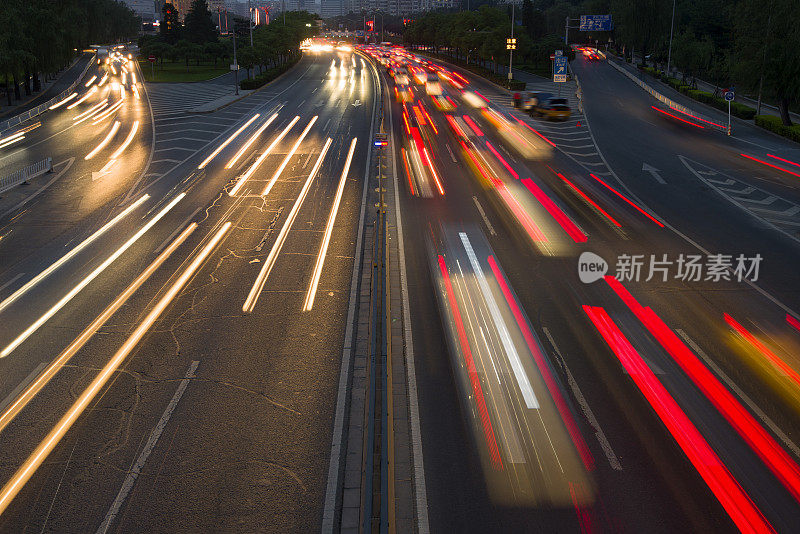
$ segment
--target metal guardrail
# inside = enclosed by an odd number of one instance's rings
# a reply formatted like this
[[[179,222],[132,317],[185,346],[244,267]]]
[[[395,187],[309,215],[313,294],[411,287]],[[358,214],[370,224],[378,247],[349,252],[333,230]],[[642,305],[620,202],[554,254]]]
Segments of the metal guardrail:
[[[13,117],[0,124],[0,132],[4,132],[12,127],[20,124],[47,111],[49,107],[59,102],[68,96],[82,79],[88,70],[93,64],[96,57],[96,53],[94,53],[81,74],[78,77],[68,88],[46,102],[19,115]]]
[[[28,166],[7,176],[0,178],[0,194],[22,183],[26,183],[31,179],[46,173],[52,172],[53,167],[52,158],[49,157],[34,164]]]
[[[715,129],[723,132],[727,132],[727,126],[720,125],[709,119],[678,103],[660,93],[642,80],[637,77],[622,66],[618,65],[614,61],[608,60],[607,62],[614,68],[629,78],[652,96],[672,109],[698,119]]]

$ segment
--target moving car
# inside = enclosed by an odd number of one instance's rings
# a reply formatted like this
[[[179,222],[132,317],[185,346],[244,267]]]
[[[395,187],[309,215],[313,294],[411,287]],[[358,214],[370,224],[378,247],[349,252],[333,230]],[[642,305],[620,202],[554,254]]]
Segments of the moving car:
[[[572,113],[566,98],[550,98],[547,100],[534,106],[534,112],[539,116],[552,120],[556,119],[563,120],[567,120]]]

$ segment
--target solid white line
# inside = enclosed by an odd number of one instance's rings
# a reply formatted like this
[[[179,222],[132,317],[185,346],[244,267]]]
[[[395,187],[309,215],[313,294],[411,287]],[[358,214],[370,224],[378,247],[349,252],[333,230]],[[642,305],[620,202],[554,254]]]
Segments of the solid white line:
[[[798,457],[800,457],[800,448],[761,410],[716,364],[682,329],[676,329],[676,332],[681,336],[697,355],[701,357],[709,368],[722,380],[726,383],[729,387],[750,409],[784,444],[788,448]]]
[[[309,286],[303,308],[303,311],[310,311],[313,307],[314,302],[319,280],[321,275],[335,220],[339,207],[356,144],[358,138],[353,138],[340,179],[335,197],[326,226],[326,229]]]
[[[199,361],[193,361],[189,367],[184,377],[179,384],[171,400],[154,429],[132,468],[128,473],[114,501],[108,511],[103,521],[97,530],[97,534],[105,534],[116,517],[139,476],[146,461],[157,443],[177,405],[183,395],[199,364]]]
[[[19,273],[10,280],[2,285],[1,287],[0,285],[0,292],[8,287],[25,274],[25,273],[20,272],[22,273]]]
[[[428,509],[418,401],[418,391],[416,378],[414,348],[410,312],[402,220],[399,199],[400,195],[397,175],[396,152],[392,150],[393,189],[398,245],[403,316],[403,322],[405,358],[411,439],[414,475],[417,521],[417,533],[422,534],[428,534],[430,530],[428,516]],[[390,146],[396,147],[393,124],[393,114],[389,106],[389,122],[392,141]]]
[[[306,180],[300,193],[288,215],[260,271],[259,272],[242,308],[244,313],[251,313],[255,306],[259,296],[274,265],[296,217],[306,197],[312,183],[321,166],[325,156],[332,142],[331,138],[328,138],[314,167]]]
[[[109,230],[143,203],[150,198],[148,194],[144,195],[83,241],[78,245],[33,278],[0,303],[0,313],[30,289],[52,273]]]
[[[17,387],[0,403],[0,412],[4,411],[17,397],[19,393],[29,385],[38,375],[46,365],[46,362],[41,362],[23,381],[19,383]]]
[[[457,161],[449,145],[450,144],[445,143],[445,144],[450,156],[453,163],[457,163]]]
[[[622,467],[605,434],[602,430],[595,416],[568,367],[564,358],[554,340],[548,328],[542,326],[542,329],[561,362],[566,374],[568,383],[586,418],[595,431],[595,435],[612,468],[621,471]]]

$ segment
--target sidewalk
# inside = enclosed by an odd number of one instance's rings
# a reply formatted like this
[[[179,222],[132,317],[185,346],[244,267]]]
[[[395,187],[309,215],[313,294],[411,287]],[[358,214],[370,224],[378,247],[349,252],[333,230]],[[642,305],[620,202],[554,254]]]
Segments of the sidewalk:
[[[28,96],[24,96],[24,89],[20,89],[23,94],[23,99],[14,103],[12,106],[2,105],[8,102],[5,95],[0,103],[0,121],[2,121],[36,107],[61,93],[70,86],[83,71],[87,64],[94,55],[85,53],[64,70],[53,80],[42,84],[42,89],[39,93]],[[11,102],[15,102],[13,97]]]

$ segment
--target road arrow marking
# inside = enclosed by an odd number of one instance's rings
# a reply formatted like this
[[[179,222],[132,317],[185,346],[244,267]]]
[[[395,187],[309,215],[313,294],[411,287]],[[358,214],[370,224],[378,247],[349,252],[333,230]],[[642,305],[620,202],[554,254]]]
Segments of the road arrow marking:
[[[659,174],[659,170],[643,162],[642,171],[650,173],[656,181],[657,181],[661,184],[666,184],[666,182]]]
[[[99,179],[107,175],[111,172],[111,168],[113,167],[117,160],[112,158],[99,172],[92,172],[92,181]]]
[[[361,105],[361,101],[359,100],[355,100],[353,104],[351,104],[355,107],[357,107]]]

